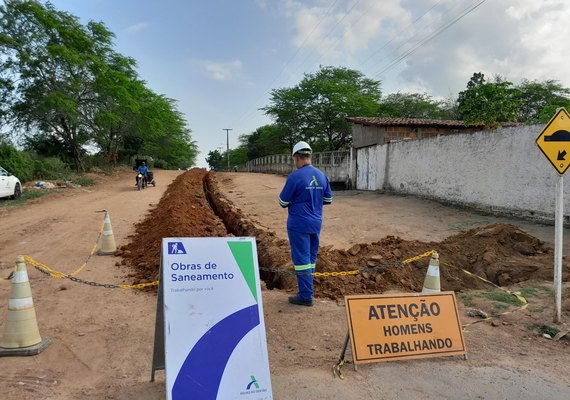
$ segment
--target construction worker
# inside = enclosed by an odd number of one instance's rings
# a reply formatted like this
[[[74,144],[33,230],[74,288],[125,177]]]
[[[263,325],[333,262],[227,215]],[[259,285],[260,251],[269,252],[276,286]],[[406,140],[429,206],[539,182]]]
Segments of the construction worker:
[[[297,169],[288,176],[284,187],[279,197],[280,206],[288,209],[288,215],[287,228],[291,251],[291,255],[298,281],[298,295],[289,297],[289,303],[298,305],[313,306],[313,278],[319,246],[319,240],[322,223],[322,215],[323,205],[332,203],[332,194],[329,182],[325,174],[311,164],[312,149],[308,143],[300,141],[293,148],[292,153]]]

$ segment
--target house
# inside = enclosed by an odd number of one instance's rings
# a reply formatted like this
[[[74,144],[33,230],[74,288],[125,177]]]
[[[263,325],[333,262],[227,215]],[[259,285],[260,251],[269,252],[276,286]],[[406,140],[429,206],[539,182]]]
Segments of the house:
[[[457,133],[471,133],[482,130],[484,128],[483,124],[475,125],[466,125],[463,121],[453,120],[416,119],[406,118],[387,118],[365,117],[351,117],[346,119],[352,124],[352,129],[353,147],[358,148],[387,143],[394,141],[420,139]]]

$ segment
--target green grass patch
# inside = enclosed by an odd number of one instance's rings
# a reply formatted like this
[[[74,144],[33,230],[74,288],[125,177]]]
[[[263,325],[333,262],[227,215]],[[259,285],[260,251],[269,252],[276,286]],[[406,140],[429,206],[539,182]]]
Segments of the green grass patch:
[[[540,335],[547,334],[553,337],[560,332],[560,330],[554,327],[549,326],[545,325],[542,325],[538,327],[538,332]]]
[[[68,179],[71,183],[83,186],[92,186],[96,185],[96,183],[95,179],[83,176],[79,176],[77,177],[73,177],[69,179]]]
[[[485,294],[484,292],[484,297],[490,300],[497,302],[518,306],[523,304],[513,295],[507,293],[501,292],[486,292]]]
[[[542,313],[545,309],[545,307],[539,306],[529,306],[528,308],[529,312],[534,313]]]
[[[474,307],[475,305],[474,300],[477,296],[474,294],[469,294],[463,293],[459,295],[459,297],[464,306],[469,307]]]
[[[548,295],[552,295],[553,291],[549,288],[541,286],[537,286],[535,287],[521,288],[520,292],[522,296],[526,298],[531,297],[539,297],[539,296],[547,294]]]
[[[21,205],[30,200],[42,197],[50,193],[50,191],[46,190],[24,189],[21,196],[19,200],[14,200],[7,198],[0,199],[0,208]]]

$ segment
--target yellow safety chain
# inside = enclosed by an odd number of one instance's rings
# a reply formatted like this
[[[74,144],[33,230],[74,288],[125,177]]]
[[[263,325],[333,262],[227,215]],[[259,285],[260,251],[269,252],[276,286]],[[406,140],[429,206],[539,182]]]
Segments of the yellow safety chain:
[[[408,264],[414,262],[418,260],[432,255],[432,254],[436,254],[438,252],[435,250],[431,250],[427,252],[426,252],[414,257],[410,258],[407,259],[402,262],[404,264]]]
[[[52,277],[57,278],[66,278],[76,282],[98,287],[110,288],[131,289],[141,289],[152,286],[159,286],[159,281],[155,281],[146,283],[142,283],[130,285],[126,284],[104,284],[83,279],[78,278],[70,274],[65,274],[61,272],[48,267],[43,264],[38,262],[25,254],[24,259],[28,264],[33,266],[42,272]]]
[[[135,284],[131,285],[123,284],[119,284],[118,287],[122,289],[141,289],[152,286],[158,286],[160,282],[161,281],[154,281],[152,282]]]
[[[135,289],[142,289],[151,286],[156,286],[160,283],[157,281],[146,283],[141,283],[132,285],[122,284],[102,284],[77,278],[75,275],[79,274],[87,265],[92,256],[95,254],[104,228],[104,219],[100,226],[100,227],[97,239],[84,263],[78,268],[69,274],[64,273],[53,269],[35,260],[29,256],[24,255],[24,260],[29,264],[33,266],[40,271],[56,279],[69,279],[76,282],[87,284],[93,286],[98,286],[108,288]],[[106,210],[98,211],[99,212],[106,212]]]
[[[349,271],[329,272],[315,272],[310,274],[316,277],[326,277],[331,276],[335,277],[340,276],[355,275],[361,272],[359,271],[361,270],[353,270]]]
[[[101,223],[97,239],[93,246],[89,255],[83,264],[77,269],[70,274],[71,276],[75,276],[85,268],[90,259],[96,252],[98,245],[98,243],[102,234],[104,227],[104,219]]]

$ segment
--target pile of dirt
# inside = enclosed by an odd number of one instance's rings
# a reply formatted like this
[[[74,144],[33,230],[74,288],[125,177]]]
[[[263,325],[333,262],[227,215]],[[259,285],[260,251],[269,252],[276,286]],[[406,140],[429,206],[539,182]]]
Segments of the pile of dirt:
[[[428,242],[410,241],[389,235],[377,242],[366,244],[357,244],[346,250],[333,249],[325,247],[320,249],[316,268],[316,272],[338,272],[362,269],[366,271],[356,275],[333,277],[316,277],[315,294],[335,299],[347,294],[380,293],[389,290],[420,291],[423,285],[429,258],[424,258],[402,266],[404,260],[435,249],[439,252],[442,289],[456,291],[487,288],[488,284],[462,271],[467,270],[500,286],[510,285],[529,280],[552,280],[553,249],[540,240],[509,224],[496,224],[470,230],[450,237],[441,242]],[[292,271],[288,241],[277,238],[275,234],[257,226],[230,201],[226,199],[218,188],[215,175],[209,174],[206,178],[210,202],[215,211],[223,220],[228,230],[237,236],[256,236],[262,277],[269,288],[296,288],[295,276],[284,271]],[[564,279],[568,279],[569,272],[565,272]]]
[[[195,168],[178,176],[168,188],[157,206],[153,208],[145,218],[135,226],[135,234],[130,237],[130,242],[118,250],[117,255],[123,256],[123,264],[127,264],[135,270],[131,275],[135,283],[159,280],[159,268],[162,237],[220,237],[227,236],[228,232],[222,222],[214,213],[207,202],[203,184],[207,170]]]
[[[408,241],[397,237],[389,236],[373,243],[355,245],[346,250],[321,248],[316,268],[317,272],[338,272],[356,270],[365,270],[359,274],[333,277],[315,277],[315,296],[338,299],[347,294],[380,293],[390,290],[409,291],[420,291],[424,281],[429,256],[405,265],[401,261],[432,250],[437,250],[440,255],[442,289],[456,291],[485,288],[488,284],[463,272],[461,267],[501,286],[509,285],[533,279],[541,280],[552,279],[553,249],[513,225],[496,224],[485,227],[474,229],[452,236],[441,242],[428,242]],[[179,176],[170,186],[158,205],[147,218],[136,226],[136,232],[129,244],[121,248],[125,262],[135,268],[134,278],[136,282],[144,282],[158,278],[161,238],[166,237],[195,237],[236,235],[256,237],[261,276],[268,288],[296,289],[296,280],[291,263],[288,241],[276,237],[275,233],[259,227],[219,191],[215,175],[200,169],[194,169]],[[566,272],[564,279],[569,279]]]

